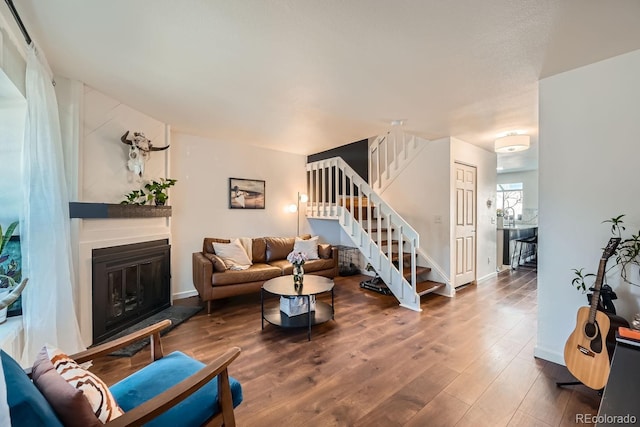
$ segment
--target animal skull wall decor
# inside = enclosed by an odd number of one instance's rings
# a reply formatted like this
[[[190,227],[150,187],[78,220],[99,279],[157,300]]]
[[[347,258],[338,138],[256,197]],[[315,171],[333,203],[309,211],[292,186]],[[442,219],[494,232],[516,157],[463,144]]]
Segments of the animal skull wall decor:
[[[129,132],[128,130],[121,138],[122,142],[130,146],[127,165],[128,169],[139,176],[142,177],[146,160],[150,157],[150,152],[166,150],[170,146],[160,147],[154,147],[149,139],[148,140],[142,132],[134,132],[132,141],[127,139]]]

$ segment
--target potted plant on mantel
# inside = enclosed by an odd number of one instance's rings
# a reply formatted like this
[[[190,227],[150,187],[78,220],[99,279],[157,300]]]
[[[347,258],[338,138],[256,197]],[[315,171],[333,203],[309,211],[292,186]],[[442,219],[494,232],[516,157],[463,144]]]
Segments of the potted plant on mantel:
[[[153,180],[145,185],[145,189],[147,189],[149,193],[148,193],[147,197],[149,201],[154,200],[156,206],[164,206],[168,199],[168,195],[165,190],[176,184],[177,180],[168,178],[167,179],[161,178],[157,181]]]
[[[136,190],[131,191],[129,194],[125,195],[125,199],[119,203],[126,205],[145,205],[148,203],[154,202],[156,206],[164,206],[168,199],[167,189],[174,185],[177,181],[176,179],[164,178],[160,178],[157,180],[153,180],[144,185],[144,189]]]

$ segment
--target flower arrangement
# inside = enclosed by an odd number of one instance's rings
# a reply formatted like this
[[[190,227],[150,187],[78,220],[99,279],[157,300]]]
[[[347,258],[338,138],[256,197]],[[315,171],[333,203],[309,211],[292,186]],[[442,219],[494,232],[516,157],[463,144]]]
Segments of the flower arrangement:
[[[294,286],[296,290],[300,290],[302,286],[303,282],[304,271],[303,266],[308,257],[306,253],[297,251],[293,251],[288,254],[287,259],[293,266],[293,274]]]
[[[299,266],[304,264],[308,259],[308,257],[306,253],[300,252],[293,252],[292,250],[292,252],[288,254],[287,259],[291,264]]]

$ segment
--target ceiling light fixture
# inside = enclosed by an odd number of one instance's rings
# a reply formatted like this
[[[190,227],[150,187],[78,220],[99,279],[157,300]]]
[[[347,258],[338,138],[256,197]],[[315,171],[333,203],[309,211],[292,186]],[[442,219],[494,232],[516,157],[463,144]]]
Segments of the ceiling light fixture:
[[[522,134],[509,134],[495,140],[495,145],[494,150],[498,153],[508,153],[526,150],[530,147],[530,136]]]

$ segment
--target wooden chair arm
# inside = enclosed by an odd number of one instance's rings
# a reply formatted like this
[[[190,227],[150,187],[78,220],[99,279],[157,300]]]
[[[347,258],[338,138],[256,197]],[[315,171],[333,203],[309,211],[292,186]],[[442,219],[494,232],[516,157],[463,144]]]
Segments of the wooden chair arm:
[[[151,336],[152,355],[153,361],[162,357],[162,353],[160,339],[160,331],[171,325],[171,320],[167,319],[133,333],[106,343],[99,345],[78,353],[68,356],[80,364],[108,354],[118,349],[125,347],[130,344],[141,339]]]
[[[104,425],[110,427],[133,426],[142,425],[166,411],[185,399],[217,376],[221,376],[218,381],[220,404],[220,412],[233,411],[230,388],[227,369],[230,363],[237,358],[241,351],[239,347],[233,347],[196,373],[162,393]]]

